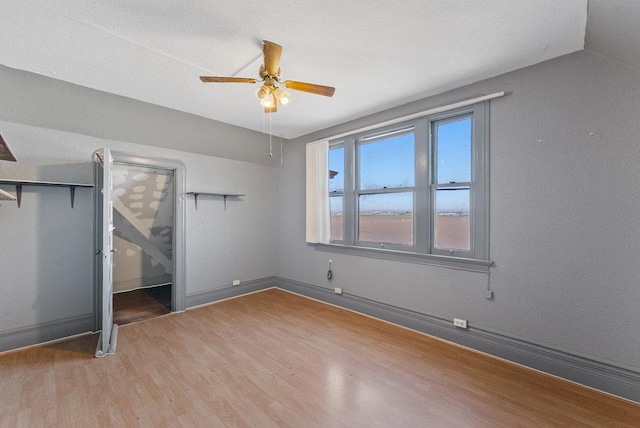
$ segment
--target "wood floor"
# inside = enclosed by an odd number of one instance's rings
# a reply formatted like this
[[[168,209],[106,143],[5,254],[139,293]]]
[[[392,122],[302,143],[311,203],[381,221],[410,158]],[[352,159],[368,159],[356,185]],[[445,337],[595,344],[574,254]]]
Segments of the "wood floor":
[[[567,427],[640,427],[640,406],[385,323],[278,290],[269,290],[224,302],[124,326],[119,329],[117,354],[100,359],[92,358],[98,336],[88,336],[0,355],[0,426],[165,426],[424,427]]]
[[[138,289],[131,291],[113,294],[114,323],[120,326],[126,324],[143,320],[166,314],[171,312],[171,284],[168,285]]]

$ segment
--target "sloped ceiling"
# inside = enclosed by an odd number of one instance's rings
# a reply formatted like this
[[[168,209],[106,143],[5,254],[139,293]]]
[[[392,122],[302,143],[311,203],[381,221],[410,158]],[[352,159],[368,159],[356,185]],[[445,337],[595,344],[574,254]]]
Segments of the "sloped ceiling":
[[[587,16],[587,0],[490,0],[478,1],[408,0],[402,1],[370,0],[307,2],[276,0],[270,2],[150,0],[1,0],[4,20],[0,29],[0,64],[252,129],[292,138],[427,96],[583,49]],[[261,39],[279,42],[284,48],[281,64],[283,78],[336,86],[336,94],[330,98],[292,91],[292,102],[274,114],[265,115],[254,95],[257,85],[239,84],[203,84],[197,77],[202,74],[256,77],[261,61]]]

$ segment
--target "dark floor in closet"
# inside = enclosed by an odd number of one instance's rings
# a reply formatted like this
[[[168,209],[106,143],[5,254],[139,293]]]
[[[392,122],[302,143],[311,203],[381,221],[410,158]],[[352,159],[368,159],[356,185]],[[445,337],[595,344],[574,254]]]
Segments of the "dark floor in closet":
[[[171,284],[161,286],[135,290],[127,292],[119,293],[113,295],[114,319],[115,324],[122,325],[166,314],[171,312]]]

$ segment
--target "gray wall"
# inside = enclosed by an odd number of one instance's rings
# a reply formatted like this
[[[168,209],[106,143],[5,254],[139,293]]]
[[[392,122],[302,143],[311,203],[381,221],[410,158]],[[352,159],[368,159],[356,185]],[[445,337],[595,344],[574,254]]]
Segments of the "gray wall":
[[[640,265],[640,198],[637,187],[640,182],[640,73],[634,69],[583,51],[342,125],[292,141],[287,147],[284,167],[277,166],[278,277],[327,288],[342,287],[345,293],[443,319],[466,318],[473,327],[636,371],[640,370],[640,320],[638,316]],[[305,243],[304,194],[304,144],[317,139],[472,96],[505,90],[513,94],[491,102],[490,253],[495,265],[489,275],[450,269],[318,251]],[[325,278],[328,259],[333,259],[334,282],[330,285]],[[483,294],[488,285],[496,294],[491,302]]]
[[[229,288],[233,279],[248,281],[271,277],[275,274],[276,256],[273,246],[275,239],[275,169],[262,160],[269,154],[259,134],[225,125],[218,132],[218,124],[204,119],[45,78],[0,67],[0,130],[19,162],[0,162],[0,178],[93,183],[92,152],[103,147],[130,153],[181,160],[186,165],[187,189],[205,192],[242,192],[246,197],[229,201],[226,212],[221,199],[201,197],[196,212],[193,197],[187,197],[186,222],[186,296]],[[14,202],[0,200],[0,349],[21,344],[26,340],[43,340],[85,330],[93,324],[93,190],[76,189],[75,209],[70,208],[69,190],[65,188],[25,188],[21,208]],[[138,143],[155,142],[159,132],[174,127],[165,138],[167,146],[197,150],[201,134],[208,133],[207,142],[219,155],[252,160],[248,162],[143,145]],[[15,193],[15,187],[2,185],[2,189]]]
[[[194,115],[100,91],[0,65],[0,120],[97,137],[117,141],[126,141],[225,158],[271,165],[275,165],[276,159],[269,157],[269,140],[267,135]]]

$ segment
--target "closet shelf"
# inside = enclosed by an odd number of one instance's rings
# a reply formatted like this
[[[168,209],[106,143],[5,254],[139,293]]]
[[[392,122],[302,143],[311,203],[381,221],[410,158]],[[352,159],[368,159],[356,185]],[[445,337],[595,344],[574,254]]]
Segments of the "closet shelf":
[[[215,196],[219,196],[223,197],[224,201],[224,211],[227,207],[227,197],[239,197],[246,196],[245,194],[241,193],[219,192],[187,192],[188,195],[194,195],[195,208],[197,211],[197,206],[198,196],[200,195]]]
[[[24,180],[8,179],[0,179],[0,185],[14,185],[16,188],[16,199],[19,208],[21,204],[22,188],[24,186],[58,187],[68,187],[70,191],[71,203],[71,208],[74,208],[75,190],[77,187],[88,188],[94,187],[94,184],[71,183],[57,182]]]
[[[10,200],[12,201],[17,199],[16,197],[5,191],[1,189],[0,190],[0,200]]]

